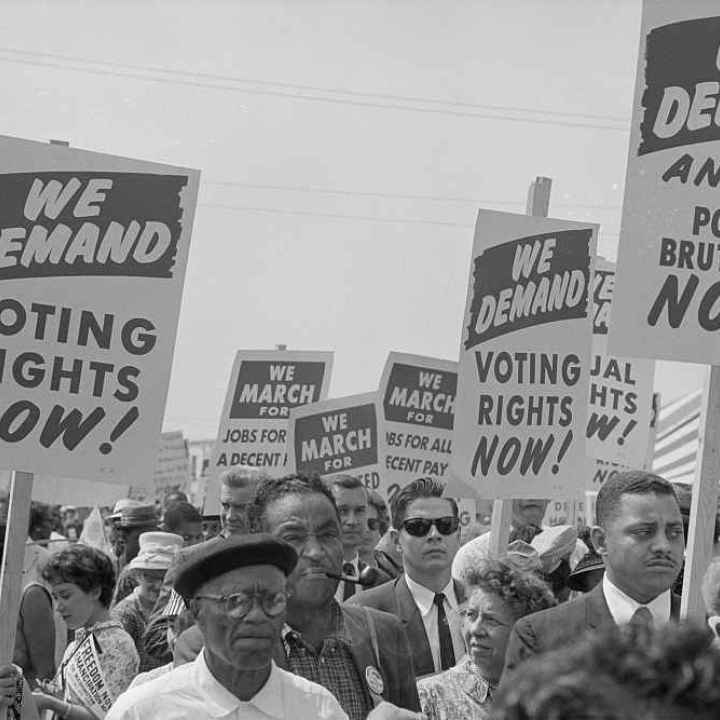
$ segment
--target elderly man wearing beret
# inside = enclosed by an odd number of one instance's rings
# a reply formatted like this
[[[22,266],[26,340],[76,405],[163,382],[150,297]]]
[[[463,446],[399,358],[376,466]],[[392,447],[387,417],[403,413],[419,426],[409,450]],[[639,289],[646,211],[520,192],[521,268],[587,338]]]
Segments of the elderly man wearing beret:
[[[291,718],[295,720],[346,720],[346,715],[331,693],[319,685],[279,668],[271,658],[285,621],[287,577],[297,565],[297,554],[291,546],[268,535],[258,535],[214,539],[196,546],[185,557],[176,574],[175,588],[192,610],[204,640],[204,649],[193,662],[179,667],[160,677],[130,690],[121,696],[106,716],[106,720],[137,720],[153,717],[167,720],[225,718]]]

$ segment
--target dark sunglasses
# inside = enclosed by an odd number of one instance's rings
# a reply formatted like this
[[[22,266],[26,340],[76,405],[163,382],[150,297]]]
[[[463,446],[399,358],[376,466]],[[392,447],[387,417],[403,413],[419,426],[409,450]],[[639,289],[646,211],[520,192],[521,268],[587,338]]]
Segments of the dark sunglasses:
[[[367,518],[367,526],[369,530],[374,531],[380,531],[381,527],[381,523],[379,519],[375,518]]]
[[[436,518],[410,518],[405,520],[402,525],[406,532],[411,536],[420,537],[426,536],[430,531],[431,527],[434,525],[440,534],[445,536],[450,535],[457,531],[459,524],[459,518],[452,516],[447,516]]]

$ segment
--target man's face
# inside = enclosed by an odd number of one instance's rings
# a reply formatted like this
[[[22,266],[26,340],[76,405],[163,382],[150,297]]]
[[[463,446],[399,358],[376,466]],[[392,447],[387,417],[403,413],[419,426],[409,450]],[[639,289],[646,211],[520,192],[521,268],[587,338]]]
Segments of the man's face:
[[[360,549],[366,553],[372,553],[379,541],[381,537],[379,526],[379,516],[378,511],[374,506],[369,504],[367,511],[367,516],[366,527],[363,536],[363,541]]]
[[[221,521],[224,534],[229,535],[244,534],[248,532],[248,509],[255,495],[255,485],[240,488],[221,485],[220,496],[221,514]]]
[[[549,502],[549,500],[535,499],[517,499],[513,501],[513,523],[517,526],[521,526],[532,525],[540,528]]]
[[[460,543],[459,528],[450,535],[442,535],[433,524],[427,535],[420,537],[412,536],[404,528],[393,530],[403,558],[404,567],[412,579],[431,573],[441,574],[449,570]],[[424,518],[433,519],[453,516],[452,506],[446,498],[419,498],[411,502],[407,509],[405,521],[415,518]]]
[[[679,573],[683,559],[684,545],[682,518],[677,502],[672,495],[644,493],[622,495],[616,515],[608,520],[606,528],[594,527],[592,533],[593,544],[604,558],[607,576],[618,588],[640,603],[646,603],[672,587]]]
[[[339,580],[326,577],[327,572],[339,575],[342,567],[343,550],[340,527],[335,509],[328,498],[320,493],[304,494],[289,494],[281,497],[268,505],[265,512],[265,522],[268,532],[292,545],[299,556],[296,568],[288,579],[288,593],[290,601],[315,607],[323,607],[333,598]]]
[[[346,488],[339,486],[333,486],[332,490],[341,520],[342,541],[346,557],[355,554],[362,542],[367,525],[367,518],[368,508],[366,491],[363,487],[353,488]]]
[[[198,589],[195,596],[228,596],[240,593],[256,596],[248,613],[243,617],[239,611],[228,611],[222,601],[198,597],[194,600],[196,620],[203,635],[206,650],[225,664],[245,670],[266,668],[270,663],[274,644],[279,638],[285,619],[285,611],[275,617],[268,616],[261,606],[261,598],[269,598],[286,589],[286,579],[281,570],[271,565],[257,565],[233,570],[209,581]]]

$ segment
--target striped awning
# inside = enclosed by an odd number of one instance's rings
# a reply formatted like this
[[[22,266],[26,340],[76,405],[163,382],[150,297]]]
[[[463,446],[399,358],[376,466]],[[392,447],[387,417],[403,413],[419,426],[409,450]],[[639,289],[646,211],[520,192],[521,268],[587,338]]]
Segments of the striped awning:
[[[659,412],[652,467],[653,472],[672,482],[693,483],[698,449],[698,439],[700,428],[700,419],[703,390],[697,390],[662,407]]]

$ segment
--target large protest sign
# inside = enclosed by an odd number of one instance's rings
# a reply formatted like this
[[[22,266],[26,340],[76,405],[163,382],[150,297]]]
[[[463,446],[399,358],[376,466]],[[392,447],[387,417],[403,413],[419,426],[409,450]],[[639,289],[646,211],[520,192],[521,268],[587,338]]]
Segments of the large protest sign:
[[[0,387],[0,455],[3,467],[62,476],[129,484],[152,473],[165,405],[199,178],[199,172],[0,136]]]
[[[296,408],[291,410],[288,437],[288,470],[293,472],[324,477],[340,474],[347,474],[360,478],[368,488],[376,490],[380,487],[379,463],[377,393],[367,393],[333,399]]]
[[[381,405],[380,422],[380,493],[390,500],[403,485],[420,476],[433,477],[444,480],[448,474],[452,444],[457,376],[457,362],[391,352],[386,362],[380,385],[379,400]]]
[[[612,304],[615,275],[615,265],[598,257],[593,280],[593,357],[591,362],[588,419],[586,434],[586,447],[588,456],[638,468],[642,467],[647,458],[651,432],[652,396],[654,372],[653,360],[622,358],[607,353],[608,324]]]
[[[329,352],[270,350],[247,350],[236,354],[220,422],[218,435],[213,451],[206,490],[205,514],[219,513],[219,473],[234,466],[242,465],[262,468],[271,475],[278,476],[286,472],[287,460],[286,449],[289,417],[292,409],[323,400],[327,397],[332,367],[333,354]]]
[[[718,38],[720,34],[720,7],[706,0],[644,2],[619,250],[614,306],[609,341],[610,351],[621,355],[720,364],[720,251],[720,203],[717,196],[720,179],[720,127]]]
[[[482,498],[556,497],[574,494],[586,470],[585,437],[592,325],[589,304],[592,263],[596,241],[596,226],[565,221],[480,210],[476,224],[466,308],[463,324],[452,458],[452,472],[475,487]]]

